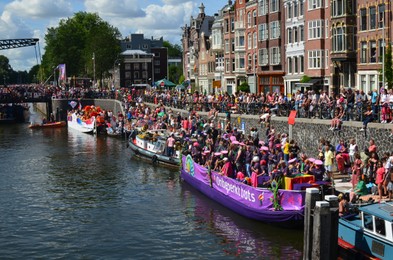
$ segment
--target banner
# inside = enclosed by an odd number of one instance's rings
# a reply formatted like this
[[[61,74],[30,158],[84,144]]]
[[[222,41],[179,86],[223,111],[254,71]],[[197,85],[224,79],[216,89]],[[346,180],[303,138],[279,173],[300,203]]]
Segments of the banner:
[[[66,64],[59,64],[57,67],[57,68],[59,71],[59,81],[65,81],[66,79]]]

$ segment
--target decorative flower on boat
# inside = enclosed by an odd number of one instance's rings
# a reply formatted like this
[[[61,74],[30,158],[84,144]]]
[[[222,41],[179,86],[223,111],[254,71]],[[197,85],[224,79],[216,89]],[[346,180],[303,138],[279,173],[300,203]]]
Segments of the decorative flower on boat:
[[[259,200],[261,205],[263,205],[264,196],[264,192],[262,192],[258,197]]]

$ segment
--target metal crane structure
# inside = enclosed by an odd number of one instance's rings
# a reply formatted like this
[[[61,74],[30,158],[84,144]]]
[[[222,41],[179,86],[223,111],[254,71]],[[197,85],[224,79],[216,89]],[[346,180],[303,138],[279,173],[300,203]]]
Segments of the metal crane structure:
[[[10,49],[15,48],[26,47],[31,46],[35,46],[38,41],[39,43],[39,39],[37,38],[27,38],[25,39],[14,39],[0,40],[0,50]]]

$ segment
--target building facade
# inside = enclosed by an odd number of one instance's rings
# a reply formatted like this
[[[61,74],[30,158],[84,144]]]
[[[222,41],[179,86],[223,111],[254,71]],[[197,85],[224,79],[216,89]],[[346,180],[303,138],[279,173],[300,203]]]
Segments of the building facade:
[[[304,75],[305,61],[305,38],[304,13],[305,9],[304,0],[285,0],[283,1],[285,17],[285,47],[286,45],[285,51],[286,63],[284,81],[286,93],[294,93],[300,88],[299,84]]]
[[[384,56],[386,49],[384,46],[391,42],[391,20],[392,18],[391,1],[358,0],[357,11],[357,76],[357,82],[358,88],[366,92],[382,87],[384,81],[381,76],[383,70]]]
[[[162,79],[168,76],[168,52],[167,48],[163,47],[163,37],[157,40],[153,39],[145,39],[143,34],[132,34],[120,42],[122,50],[120,61],[119,69],[120,87],[129,87],[146,85],[154,85],[155,81]]]

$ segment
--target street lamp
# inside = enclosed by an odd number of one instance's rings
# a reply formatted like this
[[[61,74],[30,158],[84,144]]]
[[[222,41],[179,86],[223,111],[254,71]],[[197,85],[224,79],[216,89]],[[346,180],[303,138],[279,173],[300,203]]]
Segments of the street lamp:
[[[96,76],[95,61],[95,52],[93,52],[93,58],[92,56],[93,64],[93,85],[95,88]]]
[[[382,87],[385,88],[385,31],[384,14],[383,12],[382,23],[382,35],[383,33],[382,40],[382,47],[383,45],[382,52],[382,83],[383,83]]]
[[[113,83],[115,88],[116,86],[117,79],[117,75],[116,64],[118,68],[121,64],[120,61],[121,63],[121,59],[117,59],[114,61],[113,68]]]

